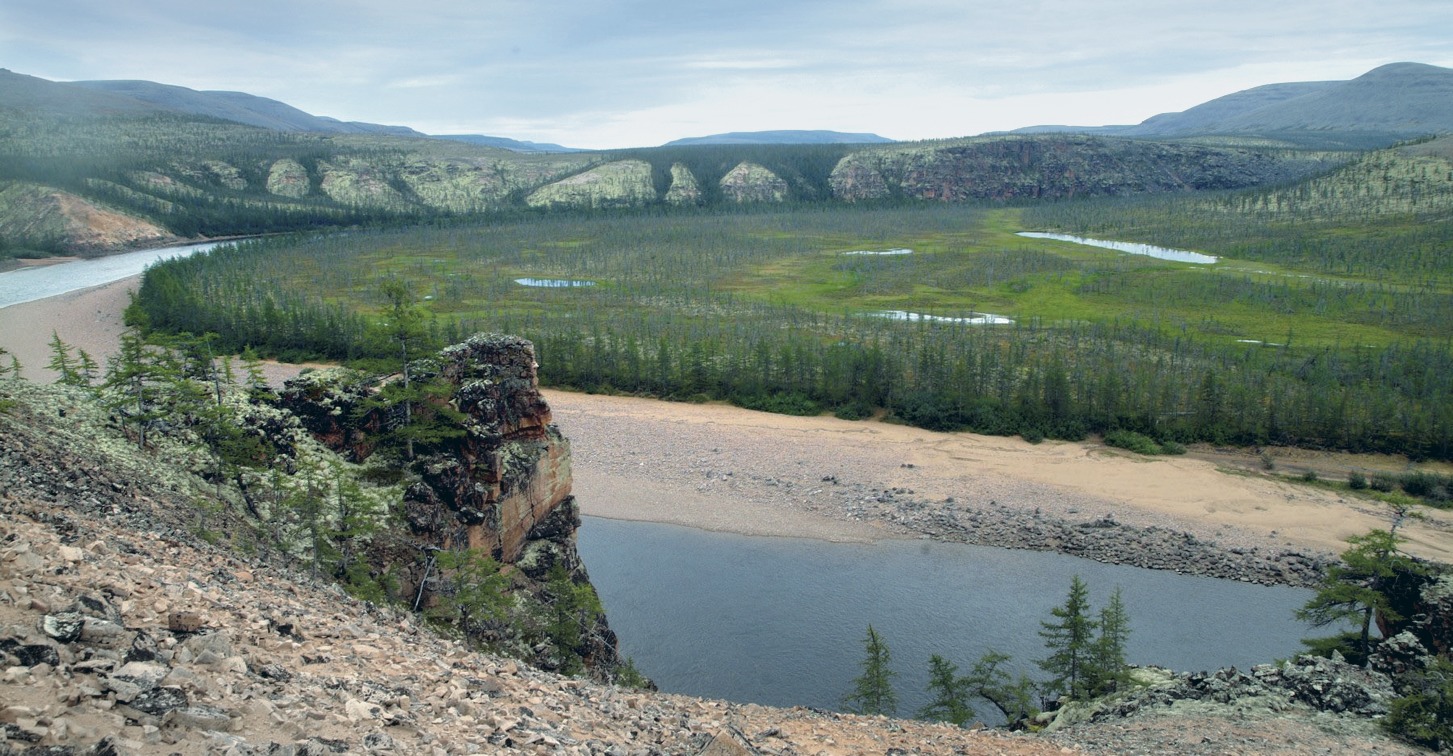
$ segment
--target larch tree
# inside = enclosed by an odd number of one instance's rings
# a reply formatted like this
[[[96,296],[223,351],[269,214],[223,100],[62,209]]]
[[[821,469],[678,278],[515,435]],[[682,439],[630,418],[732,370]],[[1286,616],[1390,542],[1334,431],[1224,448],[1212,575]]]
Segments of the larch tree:
[[[843,699],[849,709],[856,713],[890,715],[896,713],[897,701],[892,682],[896,674],[890,667],[891,655],[888,645],[870,624],[864,640],[865,656],[862,662],[863,673],[854,680],[854,690]]]
[[[1051,610],[1054,620],[1041,622],[1042,628],[1039,632],[1050,652],[1049,656],[1037,662],[1040,668],[1054,676],[1044,688],[1052,692],[1060,692],[1074,699],[1082,699],[1090,693],[1088,674],[1097,623],[1090,615],[1087,587],[1077,574],[1073,579],[1068,597],[1064,604]]]

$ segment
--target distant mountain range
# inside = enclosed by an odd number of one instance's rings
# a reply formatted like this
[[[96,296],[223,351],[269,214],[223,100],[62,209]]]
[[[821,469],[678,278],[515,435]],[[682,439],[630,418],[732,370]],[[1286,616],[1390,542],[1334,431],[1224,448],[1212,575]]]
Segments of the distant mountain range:
[[[1217,98],[1180,112],[1159,114],[1135,125],[1083,126],[1057,125],[1030,126],[1009,132],[1016,134],[1075,133],[1122,137],[1175,138],[1197,136],[1259,136],[1285,139],[1290,135],[1331,142],[1354,134],[1381,144],[1416,135],[1453,132],[1453,69],[1415,63],[1387,64],[1349,81],[1323,81],[1267,84]],[[0,106],[78,115],[164,112],[206,117],[287,132],[330,134],[361,134],[440,139],[525,153],[561,153],[582,151],[561,145],[474,134],[430,136],[404,126],[342,121],[310,114],[285,103],[241,92],[197,90],[147,81],[127,80],[53,82],[0,69]],[[873,133],[848,133],[824,130],[773,130],[724,133],[673,140],[662,146],[789,144],[886,144],[894,141]]]
[[[890,143],[894,141],[876,134],[868,133],[848,133],[824,130],[772,130],[749,132],[733,132],[680,139],[667,142],[664,146],[719,145],[772,144],[877,144]]]
[[[138,100],[164,110],[221,119],[280,131],[378,134],[421,137],[425,135],[407,127],[355,122],[346,122],[331,118],[312,115],[282,102],[241,92],[227,91],[198,91],[183,87],[138,80],[104,80],[58,83],[59,86],[80,87]]]
[[[562,146],[552,143],[541,143],[511,139],[511,138],[470,134],[461,135],[436,135],[432,138],[461,142],[481,146],[502,148],[517,152],[532,153],[552,153],[581,152],[586,150]]]
[[[576,152],[575,148],[482,135],[427,135],[408,127],[348,121],[314,115],[277,100],[234,91],[200,91],[178,86],[139,80],[115,80],[55,82],[0,69],[0,106],[78,115],[162,112],[214,118],[278,131],[327,134],[363,134],[442,139],[521,152]]]
[[[1382,66],[1352,80],[1269,84],[1223,96],[1181,112],[1156,115],[1137,125],[1099,126],[1035,126],[1015,130],[1010,133],[1037,133],[1064,132],[1152,138],[1216,135],[1274,135],[1292,133],[1353,133],[1410,136],[1453,132],[1453,69],[1415,63],[1395,63]]]

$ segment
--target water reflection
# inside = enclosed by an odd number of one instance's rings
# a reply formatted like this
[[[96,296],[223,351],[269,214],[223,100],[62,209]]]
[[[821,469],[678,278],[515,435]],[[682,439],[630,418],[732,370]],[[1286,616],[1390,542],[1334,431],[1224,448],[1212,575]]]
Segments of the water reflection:
[[[900,310],[889,310],[875,313],[879,317],[909,322],[926,322],[951,323],[977,325],[997,325],[1014,324],[1013,320],[1004,316],[988,313],[972,313],[968,316],[960,317],[931,315]]]
[[[529,278],[514,278],[515,283],[523,286],[545,288],[570,288],[595,286],[597,282],[585,280],[551,279]]]
[[[1021,237],[1064,241],[1108,249],[1165,260],[1198,264],[1213,264],[1219,261],[1217,257],[1194,252],[1167,248],[1146,244],[1128,242],[1108,241],[1063,234],[1035,232],[1020,232],[1016,234]]]

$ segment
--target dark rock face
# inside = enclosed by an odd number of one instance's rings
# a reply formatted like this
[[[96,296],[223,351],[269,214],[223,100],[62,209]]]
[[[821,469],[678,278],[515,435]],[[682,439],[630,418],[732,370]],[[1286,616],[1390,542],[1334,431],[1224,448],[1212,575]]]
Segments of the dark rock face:
[[[391,565],[405,595],[422,597],[422,606],[428,606],[436,574],[419,555],[431,549],[472,549],[518,569],[517,587],[538,594],[551,566],[561,562],[577,585],[589,582],[576,550],[575,533],[581,522],[572,496],[569,442],[552,422],[549,406],[539,392],[534,345],[517,337],[480,334],[411,365],[411,380],[442,382],[449,390],[443,400],[462,415],[457,434],[426,446],[409,466],[418,478],[407,486],[401,506],[408,531],[391,533],[371,547],[370,560],[377,565]],[[367,440],[380,429],[391,427],[401,421],[365,404],[377,385],[365,385],[332,372],[289,381],[281,400],[321,442],[362,462],[378,450]],[[590,636],[594,641],[586,656],[610,669],[616,664],[615,637],[602,618]]]
[[[1056,135],[1050,136],[985,138],[964,143],[932,147],[892,147],[856,152],[842,159],[829,178],[836,198],[849,201],[883,198],[892,195],[949,202],[1057,198],[1239,188],[1292,178],[1310,171],[1313,166],[1279,158],[1260,151],[1192,145],[1179,145],[1097,137]]]

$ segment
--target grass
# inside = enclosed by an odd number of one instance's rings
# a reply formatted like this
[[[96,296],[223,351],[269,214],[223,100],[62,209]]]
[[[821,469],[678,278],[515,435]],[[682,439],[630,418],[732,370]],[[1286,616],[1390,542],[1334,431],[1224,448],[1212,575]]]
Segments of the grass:
[[[773,260],[723,277],[721,287],[750,299],[832,313],[903,310],[944,315],[991,312],[1019,320],[1049,323],[1135,321],[1154,324],[1167,333],[1226,343],[1246,341],[1316,347],[1390,344],[1406,337],[1437,337],[1449,324],[1408,314],[1403,323],[1379,310],[1403,292],[1384,289],[1381,281],[1347,276],[1319,276],[1259,261],[1225,259],[1211,266],[1159,261],[1070,243],[1015,236],[1023,228],[1017,210],[986,211],[970,229],[921,233],[890,239],[821,238],[819,252]],[[906,246],[913,255],[844,257],[843,251]]]

